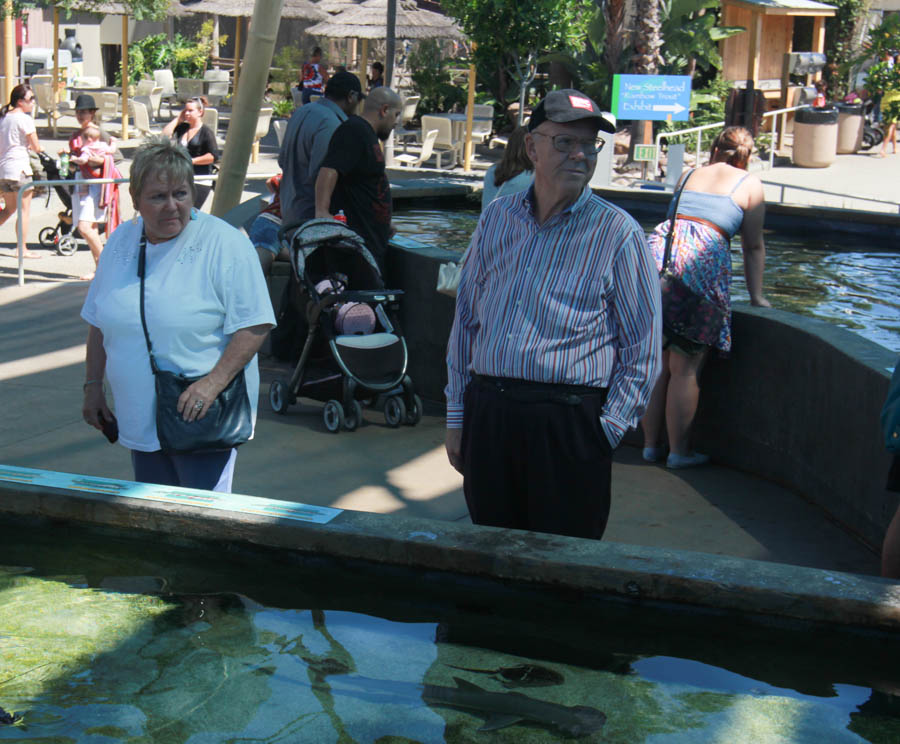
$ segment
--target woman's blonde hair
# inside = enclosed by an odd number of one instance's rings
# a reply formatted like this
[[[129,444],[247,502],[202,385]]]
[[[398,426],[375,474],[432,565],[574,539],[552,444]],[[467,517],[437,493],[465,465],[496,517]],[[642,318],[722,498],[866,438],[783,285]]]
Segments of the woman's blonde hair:
[[[130,169],[130,179],[129,190],[133,203],[137,205],[145,184],[154,177],[167,183],[174,184],[186,183],[190,186],[191,192],[195,194],[193,163],[188,151],[176,141],[162,135],[149,138],[137,148]]]
[[[711,148],[710,162],[725,162],[737,168],[746,169],[754,144],[753,137],[747,129],[739,126],[731,126],[724,129],[715,139]]]

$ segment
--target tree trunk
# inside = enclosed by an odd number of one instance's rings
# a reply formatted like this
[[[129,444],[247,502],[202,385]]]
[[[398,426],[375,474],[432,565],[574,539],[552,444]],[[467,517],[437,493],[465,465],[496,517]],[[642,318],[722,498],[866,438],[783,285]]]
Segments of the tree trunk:
[[[603,0],[601,6],[606,25],[606,35],[603,54],[603,59],[611,75],[619,72],[623,54],[626,45],[625,16],[626,0]]]

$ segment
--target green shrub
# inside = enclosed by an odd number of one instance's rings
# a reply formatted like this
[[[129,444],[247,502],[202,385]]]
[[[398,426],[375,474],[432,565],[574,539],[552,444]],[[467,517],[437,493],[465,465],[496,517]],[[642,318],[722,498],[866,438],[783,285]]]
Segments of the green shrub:
[[[450,69],[452,61],[443,57],[438,42],[431,40],[422,40],[409,56],[408,63],[414,87],[421,97],[417,110],[417,114],[448,111],[456,105],[465,105],[467,93],[464,87],[457,86],[452,83]]]

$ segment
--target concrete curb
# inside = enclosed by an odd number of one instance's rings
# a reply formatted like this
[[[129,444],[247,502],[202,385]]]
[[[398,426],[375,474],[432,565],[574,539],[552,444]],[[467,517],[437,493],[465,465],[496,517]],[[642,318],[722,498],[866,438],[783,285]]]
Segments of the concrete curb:
[[[900,585],[880,578],[691,552],[636,546],[412,518],[345,511],[324,525],[176,504],[132,499],[115,495],[9,482],[0,484],[0,512],[19,517],[39,517],[128,530],[150,531],[172,537],[247,544],[282,549],[305,555],[438,572],[514,583],[545,592],[573,591],[639,602],[674,603],[699,610],[710,609],[738,615],[895,632],[900,630]]]

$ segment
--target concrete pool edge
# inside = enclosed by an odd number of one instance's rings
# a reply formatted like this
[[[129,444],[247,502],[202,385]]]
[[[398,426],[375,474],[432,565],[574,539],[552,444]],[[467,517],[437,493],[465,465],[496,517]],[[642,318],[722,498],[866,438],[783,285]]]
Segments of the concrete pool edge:
[[[653,601],[839,627],[853,627],[893,632],[900,630],[900,585],[880,578],[692,552],[619,544],[397,516],[345,511],[324,525],[182,504],[130,499],[119,495],[0,481],[0,514],[84,523],[89,525],[162,534],[177,538],[240,543],[293,551],[303,554],[448,573],[528,585],[537,589],[577,591],[635,601]]]

